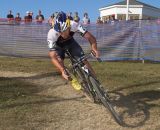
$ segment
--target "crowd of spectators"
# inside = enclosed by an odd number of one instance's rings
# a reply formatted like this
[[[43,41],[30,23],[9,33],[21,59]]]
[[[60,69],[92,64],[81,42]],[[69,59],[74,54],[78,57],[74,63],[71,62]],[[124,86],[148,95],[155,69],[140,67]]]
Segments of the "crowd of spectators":
[[[34,21],[35,22],[39,23],[43,23],[43,21],[48,22],[50,26],[53,26],[54,22],[54,16],[55,16],[57,12],[56,12],[49,17],[48,19],[43,16],[45,15],[43,15],[41,10],[38,11],[38,13],[34,19],[33,16],[33,12],[31,11],[26,11],[26,16],[25,14],[24,18],[21,17],[19,11],[16,15],[16,16],[15,18],[12,12],[12,10],[9,10],[9,14],[8,12],[6,19],[7,17],[7,21],[10,23],[14,23],[19,24],[22,22],[26,23],[30,23]],[[81,19],[80,18],[78,12],[74,12],[73,16],[72,17],[72,12],[68,12],[67,14],[67,18],[71,20],[73,20],[77,22],[80,22]],[[88,15],[89,14],[85,12],[84,15],[83,20],[82,18],[82,23],[86,24],[90,24],[90,19]]]
[[[22,22],[26,23],[30,23],[34,20],[38,23],[42,23],[45,19],[43,14],[42,14],[41,10],[39,10],[37,15],[35,19],[33,19],[33,12],[31,11],[26,11],[26,16],[25,14],[24,19],[21,17],[19,11],[16,15],[16,17],[14,17],[13,13],[12,15],[12,10],[9,10],[9,14],[8,12],[6,19],[7,17],[7,21],[10,23],[14,23],[19,24]]]
[[[24,23],[32,23],[32,22],[40,24],[44,22],[50,24],[48,25],[53,26],[54,24],[54,16],[55,16],[57,12],[56,12],[49,17],[50,18],[45,18],[44,15],[43,15],[41,10],[38,10],[38,12],[36,16],[35,15],[35,19],[33,16],[33,12],[31,11],[26,11],[26,14],[23,19],[18,11],[18,14],[17,12],[15,18],[12,12],[12,10],[9,10],[9,11],[6,17],[8,22],[9,23],[13,24],[13,23],[17,24]],[[73,16],[71,11],[67,13],[67,18],[71,20],[75,20],[73,21],[84,23],[82,24],[87,25],[91,23],[89,16],[87,12],[84,12],[83,17],[81,20],[80,17],[78,13],[79,12],[74,12]],[[96,24],[104,24],[102,23],[114,24],[118,22],[120,20],[115,19],[115,17],[113,14],[111,17],[110,15],[107,19],[103,19],[102,21],[101,17],[98,17],[96,21]],[[159,25],[160,21],[159,23],[160,20],[158,20],[157,22]],[[94,21],[93,23],[95,23]]]
[[[111,16],[109,16],[108,19],[106,19],[102,21],[100,17],[98,17],[96,23],[99,24],[108,23],[109,24],[113,24],[119,21],[120,20],[115,19],[115,16],[113,15]]]
[[[49,18],[45,18],[44,15],[43,15],[41,10],[38,10],[38,12],[34,19],[33,16],[33,12],[31,11],[26,11],[26,16],[25,14],[24,18],[21,17],[19,11],[16,15],[16,17],[14,17],[13,13],[12,15],[12,10],[9,10],[9,13],[7,15],[7,21],[10,23],[14,23],[18,24],[23,23],[21,22],[28,23],[35,22],[39,24],[43,23],[45,20],[45,23],[49,23],[50,26],[53,26],[54,24],[54,18],[57,12],[53,13]],[[78,12],[74,12],[73,16],[71,11],[67,13],[67,18],[71,20],[73,20],[77,22],[81,22],[86,25],[87,25],[91,23],[88,13],[86,11],[83,15],[83,17],[81,20],[79,15]],[[97,18],[96,23],[97,24],[109,23],[111,24],[115,22],[116,21],[114,17],[115,16],[110,16],[108,20],[104,21],[99,17]]]
[[[90,24],[90,19],[88,15],[88,13],[84,13],[84,16],[82,20],[83,22],[83,24]]]

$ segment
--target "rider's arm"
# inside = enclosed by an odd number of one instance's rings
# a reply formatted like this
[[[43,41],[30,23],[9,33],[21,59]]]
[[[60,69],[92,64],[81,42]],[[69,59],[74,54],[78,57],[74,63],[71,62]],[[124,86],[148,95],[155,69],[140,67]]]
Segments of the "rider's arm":
[[[96,53],[96,57],[98,58],[99,56],[99,52],[98,52],[96,39],[91,33],[87,31],[84,35],[83,37],[88,40],[91,45],[92,50]]]
[[[57,40],[60,34],[55,31],[54,29],[50,29],[48,33],[47,39],[48,45],[49,50],[54,50],[56,43]]]
[[[91,49],[95,52],[97,59],[99,56],[99,52],[98,52],[96,38],[89,32],[84,28],[83,27],[83,26],[79,24],[77,27],[77,30],[81,35],[82,36],[86,39],[88,40],[91,45]]]
[[[54,29],[50,29],[48,33],[47,39],[49,51],[49,55],[53,64],[61,71],[59,72],[63,72],[64,70],[64,66],[61,59],[59,59],[56,51],[56,42],[59,36],[59,35]]]

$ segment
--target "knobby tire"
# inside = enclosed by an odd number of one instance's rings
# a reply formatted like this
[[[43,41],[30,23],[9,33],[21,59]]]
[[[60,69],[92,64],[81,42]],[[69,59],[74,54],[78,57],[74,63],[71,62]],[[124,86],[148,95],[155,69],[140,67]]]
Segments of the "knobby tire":
[[[91,76],[89,76],[89,79],[92,84],[92,85],[95,90],[95,91],[97,94],[103,105],[108,109],[115,120],[118,124],[122,125],[122,121],[119,116],[116,112],[112,105],[108,96],[106,96],[104,91],[100,88],[100,84],[99,83],[96,79]]]

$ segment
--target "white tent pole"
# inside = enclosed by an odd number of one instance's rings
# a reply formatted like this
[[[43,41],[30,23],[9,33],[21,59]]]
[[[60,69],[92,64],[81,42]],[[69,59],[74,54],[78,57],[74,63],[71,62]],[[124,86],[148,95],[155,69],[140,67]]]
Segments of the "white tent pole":
[[[129,0],[127,0],[127,6],[126,4],[127,9],[126,7],[127,10],[126,13],[126,20],[130,19],[129,18]]]

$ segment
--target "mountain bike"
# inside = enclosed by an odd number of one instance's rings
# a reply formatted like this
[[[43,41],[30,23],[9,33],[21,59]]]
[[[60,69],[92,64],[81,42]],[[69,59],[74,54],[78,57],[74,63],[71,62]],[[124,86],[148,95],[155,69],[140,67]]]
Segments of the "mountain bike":
[[[78,59],[74,58],[70,53],[67,49],[65,52],[68,56],[69,60],[70,58],[71,66],[69,70],[69,73],[71,73],[75,76],[79,83],[82,87],[81,90],[89,96],[95,103],[99,102],[103,104],[105,108],[107,108],[110,112],[113,117],[118,124],[122,125],[122,121],[120,117],[116,111],[115,110],[111,102],[108,94],[104,89],[99,81],[91,71],[86,66],[84,62],[88,59],[91,55],[95,57],[95,55],[92,50],[92,52],[85,55]],[[95,58],[100,62],[101,62],[101,59],[99,58]]]

